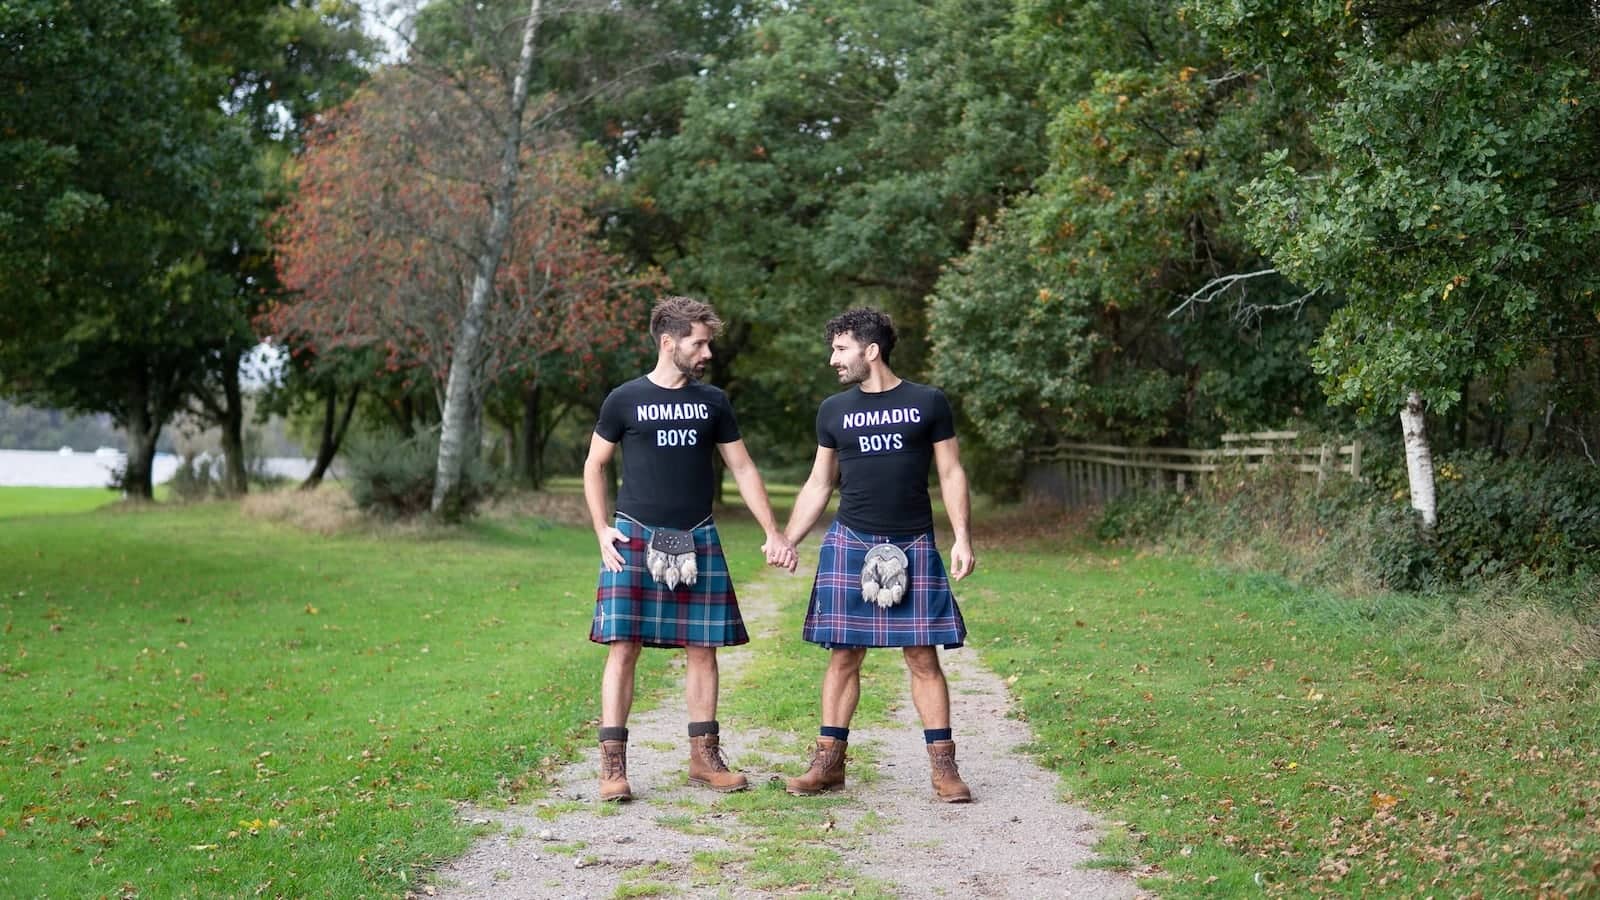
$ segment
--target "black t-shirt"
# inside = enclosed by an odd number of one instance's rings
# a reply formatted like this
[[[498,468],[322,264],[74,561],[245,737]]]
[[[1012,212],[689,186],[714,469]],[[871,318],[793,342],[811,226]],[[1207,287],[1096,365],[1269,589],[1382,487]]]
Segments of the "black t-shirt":
[[[661,388],[643,375],[612,390],[602,405],[595,433],[609,442],[622,444],[622,469],[617,510],[647,525],[685,529],[693,527],[712,512],[714,444],[737,442],[740,434],[731,405],[721,389],[692,380],[680,389]]]
[[[881,535],[901,535],[924,532],[934,526],[928,484],[935,443],[955,437],[953,414],[944,393],[936,388],[903,380],[891,390],[868,394],[857,386],[828,398],[820,407],[816,424],[818,444],[837,451],[840,480],[839,520],[854,530]]]

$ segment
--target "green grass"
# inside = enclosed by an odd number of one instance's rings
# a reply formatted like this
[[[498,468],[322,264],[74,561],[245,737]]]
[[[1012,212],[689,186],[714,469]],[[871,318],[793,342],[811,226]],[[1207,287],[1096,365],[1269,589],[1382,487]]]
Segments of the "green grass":
[[[486,522],[455,530],[376,528],[328,538],[244,518],[230,505],[70,512],[77,496],[0,492],[0,872],[0,895],[402,895],[431,863],[461,852],[473,835],[455,816],[454,800],[500,803],[540,789],[544,772],[590,741],[602,651],[585,641],[594,580],[593,535],[532,520]],[[1102,848],[1111,866],[1157,865],[1153,889],[1172,896],[1337,893],[1580,895],[1600,891],[1600,702],[1592,675],[1554,680],[1507,666],[1481,670],[1424,602],[1386,596],[1351,600],[1298,590],[1276,577],[1228,573],[1185,558],[1137,556],[1047,538],[1029,549],[979,548],[983,567],[961,590],[974,648],[1011,686],[1037,735],[1034,753],[1062,774],[1076,800],[1122,822]],[[687,885],[642,869],[624,891],[691,893],[738,883],[798,895],[889,895],[842,867],[840,849],[871,838],[872,823],[835,827],[870,801],[852,792],[798,801],[770,782],[749,791],[659,811],[663,825],[734,836],[737,849],[696,861]],[[723,726],[773,731],[756,753],[795,775],[814,733],[824,652],[797,639],[809,579],[773,579],[782,622],[723,693]],[[869,653],[856,733],[866,739],[890,725],[886,702],[906,676],[898,653]],[[727,515],[721,524],[736,584],[755,584],[760,536],[748,519]],[[663,694],[671,654],[644,654],[639,705]]]
[[[0,520],[54,514],[85,512],[119,501],[120,493],[107,488],[60,488],[0,487]]]
[[[500,800],[539,783],[538,773],[589,740],[602,651],[585,640],[593,592],[593,536],[584,530],[498,523],[438,534],[389,532],[326,538],[243,519],[231,504],[8,518],[0,526],[0,708],[0,896],[90,896],[135,890],[146,896],[272,894],[345,896],[404,893],[420,867],[460,852],[471,838],[451,805],[456,799]],[[665,676],[664,655],[642,661],[642,696]]]
[[[1130,823],[1130,832],[1107,848],[1120,858],[1135,852],[1167,873],[1150,885],[1169,896],[1235,896],[1259,891],[1295,895],[1314,892],[1460,895],[1516,893],[1575,895],[1600,891],[1600,698],[1592,674],[1552,686],[1509,668],[1494,677],[1479,671],[1415,601],[1387,597],[1358,601],[1298,590],[1276,577],[1230,574],[1183,559],[1136,556],[1067,545],[1052,552],[989,552],[966,610],[975,645],[995,671],[1009,679],[1037,736],[1036,753],[1064,776],[1077,800]]]

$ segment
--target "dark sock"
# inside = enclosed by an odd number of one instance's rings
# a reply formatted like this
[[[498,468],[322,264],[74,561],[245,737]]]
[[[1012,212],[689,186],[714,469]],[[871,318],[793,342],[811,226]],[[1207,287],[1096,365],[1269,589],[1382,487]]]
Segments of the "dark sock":
[[[948,741],[952,740],[952,729],[947,727],[940,729],[924,729],[925,742],[930,744],[939,741]]]
[[[621,741],[626,742],[628,739],[628,728],[619,726],[609,727],[599,727],[599,741],[603,742],[610,741]]]
[[[849,734],[849,727],[821,726],[819,736],[833,738],[839,741],[847,741]]]
[[[711,720],[700,722],[690,722],[688,725],[688,736],[692,738],[707,735],[715,735],[719,734],[719,724],[717,720]]]

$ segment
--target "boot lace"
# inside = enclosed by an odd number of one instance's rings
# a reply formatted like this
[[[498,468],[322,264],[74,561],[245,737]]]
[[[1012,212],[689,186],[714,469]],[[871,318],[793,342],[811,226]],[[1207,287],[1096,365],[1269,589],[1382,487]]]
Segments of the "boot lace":
[[[951,754],[937,754],[932,757],[932,767],[937,774],[946,777],[959,778],[959,771],[953,753]]]
[[[602,749],[601,762],[602,774],[609,778],[626,776],[626,750],[620,749]]]
[[[712,771],[719,772],[729,771],[724,753],[719,743],[713,743],[708,741],[700,744],[699,750],[702,758]]]

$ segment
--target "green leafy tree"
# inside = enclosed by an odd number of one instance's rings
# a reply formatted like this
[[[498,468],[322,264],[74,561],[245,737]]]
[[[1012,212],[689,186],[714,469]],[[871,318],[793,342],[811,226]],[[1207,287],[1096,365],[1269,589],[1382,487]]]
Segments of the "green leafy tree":
[[[1600,28],[1600,12],[1590,3],[1421,3],[1265,4],[1202,13],[1205,27],[1232,42],[1236,58],[1278,68],[1314,61],[1320,69],[1304,78],[1315,154],[1298,161],[1279,151],[1265,158],[1266,170],[1245,192],[1250,235],[1278,270],[1302,286],[1346,299],[1315,346],[1314,358],[1330,398],[1378,417],[1400,409],[1412,481],[1413,504],[1430,523],[1433,515],[1431,461],[1423,409],[1444,412],[1461,403],[1470,382],[1487,383],[1493,401],[1527,368],[1549,364],[1557,371],[1543,411],[1546,423],[1560,410],[1577,444],[1600,438],[1593,412],[1600,263],[1593,251],[1600,229],[1600,91],[1593,73],[1600,56],[1593,41],[1573,38]]]
[[[677,289],[711,298],[729,321],[711,376],[730,391],[752,431],[752,442],[798,452],[810,442],[810,412],[829,385],[819,327],[831,314],[851,305],[873,305],[893,313],[906,335],[896,366],[916,377],[924,371],[926,350],[925,300],[946,261],[966,248],[981,218],[999,208],[1006,196],[1025,189],[1039,165],[1040,114],[1032,102],[1030,78],[993,47],[1008,28],[1009,4],[979,0],[861,4],[845,2],[763,7],[756,20],[682,78],[682,116],[674,127],[640,145],[626,172],[634,194],[621,223],[634,250],[668,271]]]
[[[0,79],[11,86],[0,98],[0,169],[9,188],[0,199],[0,383],[0,389],[27,401],[86,412],[108,412],[128,434],[129,452],[122,486],[134,497],[149,498],[155,443],[166,420],[185,404],[217,336],[230,328],[213,299],[229,286],[207,260],[226,253],[232,237],[249,230],[261,189],[248,138],[215,107],[191,102],[196,70],[183,51],[179,21],[171,5],[153,0],[19,0],[5,4],[7,19],[0,31]]]
[[[1056,0],[1023,6],[1003,44],[1021,68],[1039,74],[1038,101],[1049,117],[1044,144],[1049,166],[940,282],[929,312],[935,337],[934,371],[941,382],[963,385],[979,432],[994,450],[1009,451],[1062,437],[1169,443],[1213,440],[1221,431],[1316,418],[1323,406],[1305,351],[1323,311],[1301,309],[1305,292],[1273,272],[1247,239],[1234,197],[1260,171],[1258,159],[1267,148],[1304,143],[1291,91],[1258,73],[1237,68],[1168,2]]]

